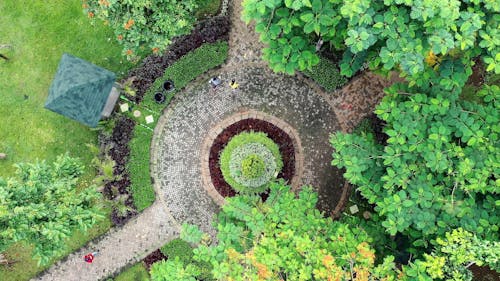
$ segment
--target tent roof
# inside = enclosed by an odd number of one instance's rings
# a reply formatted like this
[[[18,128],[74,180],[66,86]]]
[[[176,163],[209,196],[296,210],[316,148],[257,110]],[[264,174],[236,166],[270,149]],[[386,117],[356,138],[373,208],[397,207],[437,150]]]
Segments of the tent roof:
[[[54,79],[49,89],[49,94],[45,104],[45,108],[73,119],[84,124],[92,127],[96,126],[101,117],[101,113],[105,105],[116,78],[115,74],[103,68],[97,66],[89,62],[65,53],[62,57],[60,62]]]

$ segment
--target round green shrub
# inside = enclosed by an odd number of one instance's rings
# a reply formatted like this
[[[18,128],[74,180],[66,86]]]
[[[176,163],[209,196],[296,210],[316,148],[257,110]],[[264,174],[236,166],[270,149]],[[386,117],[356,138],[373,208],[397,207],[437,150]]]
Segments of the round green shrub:
[[[266,134],[261,132],[243,132],[233,137],[228,143],[220,155],[220,163],[221,171],[226,182],[237,191],[241,193],[259,193],[265,191],[270,181],[277,176],[283,166],[281,156],[278,145],[268,138]]]
[[[252,154],[243,159],[241,163],[242,176],[246,177],[247,178],[257,178],[261,176],[264,172],[266,167],[264,161],[259,155],[255,154]]]
[[[187,264],[188,263],[192,261],[193,254],[193,250],[189,243],[181,239],[177,238],[172,240],[159,249],[161,250],[160,251],[170,259],[174,259],[175,257],[179,257],[180,260]]]

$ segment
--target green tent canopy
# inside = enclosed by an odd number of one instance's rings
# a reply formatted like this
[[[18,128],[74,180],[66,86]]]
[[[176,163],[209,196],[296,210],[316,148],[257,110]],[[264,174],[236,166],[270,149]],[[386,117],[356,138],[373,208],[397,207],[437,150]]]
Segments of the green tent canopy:
[[[54,79],[50,87],[48,97],[45,104],[45,108],[75,120],[91,127],[96,127],[101,117],[101,114],[107,101],[116,78],[114,73],[81,59],[65,53],[60,62]]]

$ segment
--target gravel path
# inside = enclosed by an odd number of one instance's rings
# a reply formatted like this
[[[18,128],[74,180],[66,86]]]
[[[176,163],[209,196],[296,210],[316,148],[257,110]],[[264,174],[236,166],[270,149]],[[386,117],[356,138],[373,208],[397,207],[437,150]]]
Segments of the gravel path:
[[[287,123],[298,132],[304,155],[304,171],[301,183],[314,185],[320,195],[320,205],[325,210],[332,210],[341,198],[340,173],[330,165],[331,148],[328,142],[329,134],[338,130],[349,131],[365,115],[370,112],[383,94],[382,89],[387,83],[379,77],[369,73],[363,74],[343,89],[332,94],[327,94],[311,81],[300,76],[285,76],[272,73],[260,58],[262,45],[258,41],[258,36],[240,20],[241,0],[234,0],[232,4],[232,29],[230,39],[229,59],[223,67],[199,78],[174,99],[173,103],[161,118],[155,131],[152,146],[151,170],[158,199],[155,203],[121,228],[114,228],[104,236],[67,257],[33,280],[48,281],[92,281],[101,280],[120,271],[125,266],[139,261],[152,251],[177,236],[182,222],[194,223],[214,236],[214,231],[210,223],[219,207],[214,202],[203,187],[200,161],[202,145],[210,130],[226,117],[251,109],[271,115]],[[225,82],[217,92],[211,91],[207,81],[213,75],[220,76]],[[83,261],[83,255],[99,249],[100,254],[91,265]],[[234,78],[241,86],[236,90],[231,90],[227,83]]]
[[[37,278],[31,279],[39,281],[94,281],[103,279],[115,273],[128,264],[134,263],[144,258],[151,252],[162,246],[165,242],[175,238],[179,233],[180,227],[170,214],[164,203],[158,200],[149,208],[144,211],[121,228],[114,228],[99,240],[90,243],[83,248],[71,254],[64,259],[58,262],[46,272]],[[89,264],[83,261],[83,256],[93,251],[99,251],[99,255],[95,258],[93,263]]]

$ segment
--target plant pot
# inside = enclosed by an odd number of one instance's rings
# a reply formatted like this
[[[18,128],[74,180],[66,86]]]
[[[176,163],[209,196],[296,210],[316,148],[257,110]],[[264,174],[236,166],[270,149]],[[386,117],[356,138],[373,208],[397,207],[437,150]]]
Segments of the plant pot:
[[[175,90],[174,82],[171,80],[166,80],[163,84],[163,89],[167,92],[173,92],[171,91]]]
[[[155,92],[154,98],[155,102],[159,103],[160,104],[164,103],[166,101],[166,97],[163,93],[159,92],[157,92],[156,94]]]

